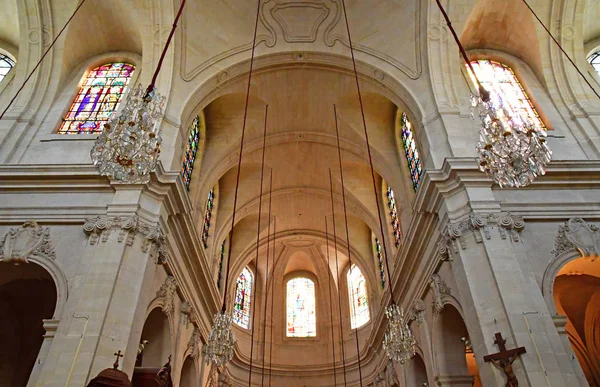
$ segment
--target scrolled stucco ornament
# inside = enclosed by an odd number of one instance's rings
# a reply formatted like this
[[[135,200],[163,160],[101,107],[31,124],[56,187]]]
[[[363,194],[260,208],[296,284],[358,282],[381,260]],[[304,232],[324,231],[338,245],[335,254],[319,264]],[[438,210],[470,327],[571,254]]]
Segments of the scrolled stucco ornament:
[[[173,312],[174,308],[174,302],[177,286],[175,277],[171,276],[168,276],[157,292],[156,297],[163,300],[162,311],[167,315]]]
[[[564,232],[564,237],[576,248],[580,251],[583,256],[596,256],[600,255],[600,230],[596,225],[587,223],[581,218],[570,218],[563,228]]]
[[[18,228],[11,228],[0,242],[0,261],[17,265],[24,263],[28,263],[28,257],[35,255],[54,260],[56,257],[55,252],[50,239],[50,229],[39,225],[34,221],[28,221]]]
[[[433,274],[430,279],[430,287],[432,291],[433,297],[433,310],[435,314],[439,314],[443,310],[444,306],[442,299],[443,295],[450,295],[451,291],[450,289],[444,282],[438,274]]]

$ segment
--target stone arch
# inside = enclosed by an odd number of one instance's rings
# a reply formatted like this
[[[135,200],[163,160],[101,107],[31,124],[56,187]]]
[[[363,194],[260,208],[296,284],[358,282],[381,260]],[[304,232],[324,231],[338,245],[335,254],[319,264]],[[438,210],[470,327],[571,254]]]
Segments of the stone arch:
[[[425,363],[421,354],[417,353],[408,363],[405,369],[406,375],[405,381],[407,386],[422,386],[426,383],[428,383],[427,371],[426,368]]]
[[[138,357],[136,361],[136,367],[145,368],[159,368],[166,363],[172,352],[172,338],[173,338],[170,320],[158,306],[150,309],[142,330],[141,338],[141,342],[147,341],[142,352]]]
[[[194,360],[191,356],[187,356],[183,362],[180,375],[179,382],[179,387],[197,387],[199,382],[200,382],[199,378],[197,374],[197,368]]]
[[[552,316],[558,315],[554,300],[554,283],[559,272],[565,265],[574,260],[582,257],[582,255],[577,249],[569,249],[556,256],[546,268],[542,280],[542,293],[548,307],[549,311]]]

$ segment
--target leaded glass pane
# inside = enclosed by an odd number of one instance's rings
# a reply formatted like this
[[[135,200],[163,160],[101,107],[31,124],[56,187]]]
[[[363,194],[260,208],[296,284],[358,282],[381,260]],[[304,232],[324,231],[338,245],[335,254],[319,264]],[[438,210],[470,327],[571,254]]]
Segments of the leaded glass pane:
[[[58,131],[59,134],[77,134],[86,133],[90,134],[102,132],[103,126],[117,109],[121,101],[135,68],[132,64],[125,63],[111,63],[98,67],[90,71],[78,94],[66,115]]]
[[[387,192],[388,204],[389,212],[391,220],[391,224],[393,229],[393,234],[396,247],[400,247],[402,234],[401,234],[399,218],[396,205],[396,201],[393,190],[388,186]]]
[[[183,162],[181,173],[184,183],[189,190],[190,185],[191,181],[191,177],[198,147],[200,132],[199,130],[200,126],[200,117],[196,116],[193,121],[190,129],[186,151]]]
[[[379,238],[375,238],[375,247],[377,258],[378,265],[379,269],[380,279],[382,288],[385,288],[385,268],[384,263],[383,252],[382,247],[378,239]]]
[[[214,188],[212,188],[208,195],[205,214],[202,234],[201,237],[204,248],[208,248],[208,243],[207,243],[209,235],[209,230],[210,228],[215,195],[214,194]]]
[[[477,77],[486,90],[490,92],[491,99],[501,99],[508,110],[511,114],[511,120],[519,124],[525,121],[530,121],[539,128],[544,130],[546,129],[538,114],[522,86],[516,77],[512,69],[507,66],[497,62],[486,60],[471,61],[471,64]],[[473,74],[469,71],[472,81],[476,86],[476,80]]]
[[[406,113],[402,113],[401,118],[401,132],[403,144],[413,185],[415,191],[418,189],[421,176],[423,171],[422,164],[412,128],[412,125],[408,119]]]
[[[251,303],[253,280],[253,274],[245,267],[237,280],[233,312],[233,322],[243,328],[248,329],[250,328],[250,317]]]
[[[15,65],[16,63],[9,57],[5,55],[1,54],[0,55],[0,83],[4,79],[6,75],[10,72]]]
[[[316,337],[316,317],[315,294],[315,289],[314,282],[307,278],[299,278],[290,279],[287,283],[287,324],[286,337]]]
[[[352,329],[361,327],[370,320],[370,313],[367,292],[366,281],[362,273],[358,267],[353,264],[347,275],[348,288],[350,296],[350,304],[351,326]]]
[[[593,66],[597,73],[598,72],[600,75],[600,50],[591,55],[588,59],[589,63]]]

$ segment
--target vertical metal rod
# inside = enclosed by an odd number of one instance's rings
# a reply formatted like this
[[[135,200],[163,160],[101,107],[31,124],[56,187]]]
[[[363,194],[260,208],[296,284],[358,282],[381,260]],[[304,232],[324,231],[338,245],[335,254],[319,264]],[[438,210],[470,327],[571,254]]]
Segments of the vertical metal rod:
[[[333,305],[331,283],[331,278],[333,274],[330,269],[330,262],[329,245],[327,217],[325,217],[325,232],[326,236],[327,266],[328,284],[329,292],[330,316],[331,331],[332,343],[333,365],[334,386],[337,386],[336,359],[335,352],[334,325],[333,322]]]
[[[265,365],[266,345],[266,328],[267,330],[266,321],[266,314],[268,303],[269,281],[269,257],[271,221],[272,199],[272,185],[273,181],[272,170],[271,168],[269,191],[269,205],[268,218],[267,243],[266,267],[265,282],[265,295],[263,319],[263,334],[262,357],[262,365],[261,386],[264,386],[265,373],[266,369]]]
[[[269,361],[269,387],[271,387],[272,373],[272,360],[273,338],[273,317],[274,295],[274,276],[273,278],[273,283],[271,287],[271,298],[270,321],[270,328],[271,326],[270,335],[270,340]],[[273,223],[274,221],[273,230],[273,249],[272,253],[273,259],[273,271],[274,273],[276,255],[275,257],[276,250],[275,246],[276,238],[276,216],[274,216]]]

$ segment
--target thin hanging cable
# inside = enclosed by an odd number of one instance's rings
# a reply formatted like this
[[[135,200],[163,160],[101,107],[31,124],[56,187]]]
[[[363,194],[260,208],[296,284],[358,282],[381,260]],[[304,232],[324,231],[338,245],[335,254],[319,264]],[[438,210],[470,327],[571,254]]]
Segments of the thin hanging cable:
[[[460,41],[458,36],[452,25],[452,24],[447,14],[440,1],[441,0],[436,0],[438,6],[445,20],[447,25],[451,32],[462,56],[470,71],[473,75],[477,83],[479,91],[481,97],[484,102],[488,102],[490,99],[490,95],[488,91],[484,88],[477,76],[474,70],[466,52]]]
[[[265,373],[266,369],[265,365],[266,345],[266,328],[267,330],[266,321],[266,314],[268,303],[269,281],[269,258],[270,239],[271,221],[272,199],[272,183],[273,181],[272,170],[271,168],[269,191],[268,229],[267,230],[267,253],[266,258],[265,293],[265,297],[263,319],[263,334],[262,357],[262,365],[261,386],[264,386]]]
[[[328,285],[329,291],[330,313],[331,334],[332,340],[332,346],[333,364],[334,386],[338,387],[337,386],[336,359],[335,352],[334,324],[333,323],[333,305],[331,283],[331,278],[333,273],[330,272],[330,259],[328,231],[327,217],[325,215],[325,231],[326,239],[327,261]]]
[[[258,278],[259,264],[259,247],[261,228],[262,205],[263,182],[266,147],[267,124],[268,110],[268,105],[266,105],[265,111],[263,141],[262,158],[261,166],[260,185],[259,201],[258,214],[257,229],[256,248],[256,268],[257,276]],[[256,296],[256,285],[257,281],[253,281],[254,290],[252,293],[252,300],[251,304],[252,310],[251,337],[250,360],[248,385],[251,386],[251,381],[253,365],[253,358],[254,340],[255,326],[256,310],[255,306]]]
[[[387,249],[386,237],[386,233],[383,226],[383,222],[381,213],[380,202],[377,187],[368,134],[362,97],[354,52],[352,45],[348,16],[346,11],[345,0],[342,0],[343,8],[351,55],[353,66],[355,80],[360,107],[361,114],[369,162],[376,205],[378,218],[382,240],[385,261],[391,299],[391,303],[395,305],[395,299],[393,291],[393,287]],[[336,118],[336,132],[337,130],[337,112],[334,104],[334,110]],[[338,140],[338,148],[339,146],[339,138]]]
[[[541,20],[536,13],[527,2],[526,0],[523,0],[523,2],[527,7],[550,37],[560,50],[564,54],[571,64],[590,88],[597,97],[600,98],[600,94],[599,94],[577,66],[555,37],[553,35]]]
[[[334,109],[336,133],[337,145],[341,184],[342,199],[344,212],[345,226],[347,246],[348,258],[350,270],[352,270],[351,247],[350,248],[349,231],[346,205],[345,190],[342,162],[337,115],[335,104]],[[362,376],[362,372],[360,356],[360,349],[358,333],[358,328],[353,329],[355,333],[357,356],[360,386],[363,387]],[[352,293],[351,296],[351,302],[354,319],[356,322],[356,312]],[[350,284],[353,292],[354,287],[351,279]]]
[[[0,116],[1,120],[12,105],[18,96],[42,62],[54,45],[55,43],[62,34],[71,21],[86,1],[87,0],[82,0],[73,13],[51,43],[37,63],[31,71],[21,86],[17,91],[4,110]],[[43,43],[43,37],[39,41]]]
[[[273,317],[274,295],[274,276],[273,279],[273,283],[271,287],[271,298],[270,321],[270,338],[269,361],[269,387],[271,387],[272,373],[272,361],[273,339]],[[275,261],[276,257],[275,254],[276,248],[275,250],[276,234],[276,216],[274,216],[273,223],[274,223],[273,228],[273,249],[272,253],[273,259],[273,272],[275,267]]]
[[[340,338],[342,354],[342,361],[344,381],[344,386],[347,386],[346,366],[345,359],[345,347],[343,334],[342,321],[341,291],[340,285],[341,281],[339,274],[338,256],[337,237],[335,219],[334,198],[333,194],[333,190],[332,173],[330,168],[329,171],[330,189],[331,201],[332,215],[333,231],[333,235],[335,255],[336,276],[337,280],[338,288],[337,286],[338,294],[338,302],[339,322]]]
[[[257,5],[256,18],[254,32],[251,55],[249,76],[247,86],[242,131],[240,143],[240,150],[238,162],[238,169],[236,179],[231,227],[231,233],[229,245],[233,246],[234,233],[235,219],[238,195],[243,149],[247,117],[250,89],[254,59],[260,7],[260,0],[257,0]],[[230,270],[231,254],[232,248],[228,249],[228,254],[223,295],[222,312],[226,313],[226,304]]]

